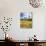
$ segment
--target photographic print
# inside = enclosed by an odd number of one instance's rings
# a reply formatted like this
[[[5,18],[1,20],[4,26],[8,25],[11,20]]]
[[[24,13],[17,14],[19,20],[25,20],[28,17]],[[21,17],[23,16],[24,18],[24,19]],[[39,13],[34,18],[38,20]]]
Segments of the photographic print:
[[[32,28],[32,12],[21,12],[20,15],[20,28]]]

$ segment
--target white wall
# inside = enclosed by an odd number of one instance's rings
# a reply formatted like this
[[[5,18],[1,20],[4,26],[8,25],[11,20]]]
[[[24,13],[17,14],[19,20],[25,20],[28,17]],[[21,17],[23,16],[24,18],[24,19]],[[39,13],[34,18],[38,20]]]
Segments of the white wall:
[[[44,39],[46,39],[46,14],[45,17],[45,22],[44,26],[45,24],[45,28],[44,31],[45,29],[44,34]]]
[[[12,25],[10,31],[7,32],[10,33],[14,38],[15,36],[17,40],[26,40],[30,37],[31,37],[35,34],[36,34],[38,39],[40,40],[44,40],[45,39],[44,35],[45,31],[44,33],[45,29],[45,17],[46,13],[44,12],[46,12],[46,8],[41,7],[39,8],[32,8],[30,5],[28,0],[0,0],[0,17],[6,16],[7,17],[13,17],[13,20]],[[32,29],[20,29],[20,19],[19,21],[20,17],[19,13],[24,11],[25,12],[33,12],[33,25]],[[0,36],[0,39],[2,39],[2,36]],[[2,32],[1,30],[0,34],[3,35],[1,34]]]

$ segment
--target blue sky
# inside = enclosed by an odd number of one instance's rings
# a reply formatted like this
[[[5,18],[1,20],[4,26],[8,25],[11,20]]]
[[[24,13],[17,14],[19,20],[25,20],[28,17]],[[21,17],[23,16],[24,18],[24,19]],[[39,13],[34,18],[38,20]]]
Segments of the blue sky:
[[[22,19],[26,18],[27,19],[32,18],[32,13],[30,12],[21,12],[20,15],[21,20]]]

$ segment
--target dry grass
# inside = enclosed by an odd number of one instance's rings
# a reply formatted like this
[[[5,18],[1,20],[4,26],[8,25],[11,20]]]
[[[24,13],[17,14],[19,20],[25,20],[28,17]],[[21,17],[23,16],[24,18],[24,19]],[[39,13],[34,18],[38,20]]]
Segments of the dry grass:
[[[32,28],[32,21],[29,21],[25,20],[27,21],[24,20],[22,21],[20,21],[20,27],[23,28]]]

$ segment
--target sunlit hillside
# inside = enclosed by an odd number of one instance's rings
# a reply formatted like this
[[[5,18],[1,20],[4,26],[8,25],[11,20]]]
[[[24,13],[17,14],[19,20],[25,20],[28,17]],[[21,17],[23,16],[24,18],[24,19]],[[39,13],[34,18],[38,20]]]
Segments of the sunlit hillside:
[[[20,21],[20,27],[23,28],[32,28],[32,19],[25,19],[27,20],[24,19]]]

